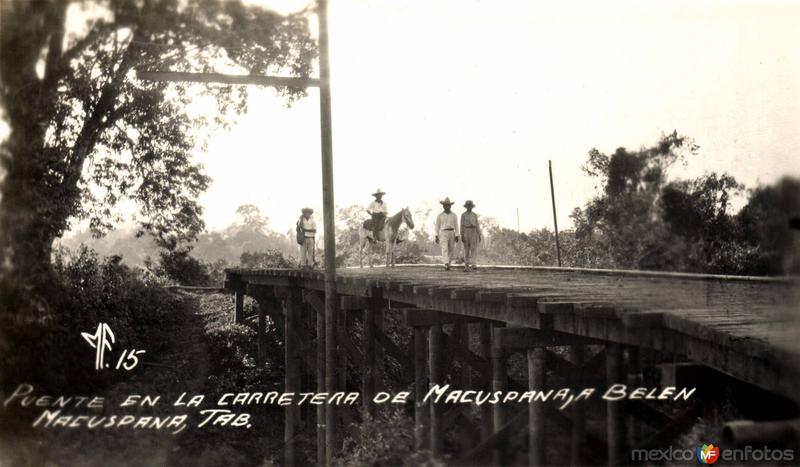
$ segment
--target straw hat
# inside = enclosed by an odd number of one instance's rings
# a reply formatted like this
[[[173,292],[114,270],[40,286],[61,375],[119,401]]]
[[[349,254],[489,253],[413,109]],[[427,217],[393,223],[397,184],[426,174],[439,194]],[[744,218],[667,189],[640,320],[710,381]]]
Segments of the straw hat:
[[[454,203],[450,201],[449,197],[446,197],[444,200],[440,201],[440,204],[445,205],[452,206]]]
[[[305,207],[302,209],[302,213],[304,214],[309,213],[307,214],[311,214],[315,211],[311,208],[309,207]]]
[[[374,196],[381,196],[387,194],[380,189],[376,189],[378,190],[376,192],[371,195]]]

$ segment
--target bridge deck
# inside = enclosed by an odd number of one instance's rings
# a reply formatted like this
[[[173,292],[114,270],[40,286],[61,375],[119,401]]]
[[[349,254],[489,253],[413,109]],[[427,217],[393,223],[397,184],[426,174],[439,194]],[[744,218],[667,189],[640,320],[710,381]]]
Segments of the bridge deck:
[[[510,325],[553,330],[602,340],[672,352],[717,369],[744,381],[800,401],[800,295],[796,278],[762,278],[618,271],[583,270],[562,268],[483,268],[477,272],[445,271],[441,267],[405,266],[393,268],[358,269],[346,268],[338,271],[337,292],[344,295],[368,296],[379,290],[385,299],[424,308],[499,321]],[[323,273],[319,271],[230,269],[227,273],[230,284],[253,284],[301,287],[323,291]]]

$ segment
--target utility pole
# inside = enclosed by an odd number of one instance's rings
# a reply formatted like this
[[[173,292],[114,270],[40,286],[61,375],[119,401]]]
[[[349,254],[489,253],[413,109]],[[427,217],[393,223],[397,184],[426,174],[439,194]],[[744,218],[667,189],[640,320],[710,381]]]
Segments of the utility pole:
[[[549,159],[548,164],[551,196],[553,215],[556,245],[557,261],[559,268],[561,265],[560,247],[556,213],[556,207],[554,195],[554,188],[552,170],[552,164]]]
[[[246,76],[215,73],[194,73],[163,71],[137,71],[137,77],[143,80],[181,82],[218,83],[243,85],[314,87],[319,87],[320,105],[321,163],[322,169],[323,213],[325,260],[324,282],[325,300],[324,312],[325,326],[325,390],[331,394],[337,392],[337,381],[336,368],[338,343],[336,337],[336,290],[334,193],[332,151],[332,131],[329,50],[327,15],[327,0],[317,0],[317,12],[319,24],[319,79],[302,77],[262,76]],[[336,430],[335,405],[325,404],[325,421],[317,421],[325,424],[325,465],[331,465],[336,443]]]
[[[519,208],[516,208],[516,215],[517,227],[518,233],[521,232],[520,221],[519,212]]]
[[[328,29],[327,12],[327,0],[317,0],[317,11],[319,26],[320,109],[323,206],[325,237],[325,273],[324,280],[325,302],[325,383],[326,391],[330,394],[337,392],[337,380],[336,369],[338,344],[336,333],[336,287],[334,197],[332,152],[332,129]],[[332,465],[333,453],[336,446],[336,422],[334,404],[326,404],[325,429],[326,465]]]

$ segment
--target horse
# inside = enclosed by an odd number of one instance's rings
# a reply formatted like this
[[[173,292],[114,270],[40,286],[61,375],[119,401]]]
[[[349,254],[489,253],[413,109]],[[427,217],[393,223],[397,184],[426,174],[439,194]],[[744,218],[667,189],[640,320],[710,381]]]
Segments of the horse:
[[[375,239],[375,242],[382,241],[385,243],[386,258],[386,266],[395,266],[394,248],[399,241],[398,234],[401,224],[405,223],[410,229],[414,229],[414,224],[410,210],[406,207],[394,215],[386,219],[382,232],[384,240]],[[363,261],[364,249],[367,245],[369,241],[369,231],[362,226],[359,227],[359,259],[360,267],[363,268]],[[370,267],[373,267],[371,256],[370,258]]]

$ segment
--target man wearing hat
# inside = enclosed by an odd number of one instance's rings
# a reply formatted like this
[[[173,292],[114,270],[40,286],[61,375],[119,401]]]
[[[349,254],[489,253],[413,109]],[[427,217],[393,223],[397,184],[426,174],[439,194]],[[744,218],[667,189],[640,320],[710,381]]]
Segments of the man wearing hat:
[[[472,200],[467,200],[464,205],[467,210],[461,216],[461,238],[463,242],[465,258],[464,259],[465,272],[470,271],[470,267],[476,269],[475,259],[477,255],[477,251],[478,243],[482,241],[482,235],[479,224],[478,215],[472,211],[475,205]]]
[[[386,193],[379,189],[371,195],[375,197],[375,200],[371,202],[367,208],[367,211],[371,217],[367,224],[367,230],[373,235],[370,237],[373,242],[376,240],[381,240],[378,235],[383,229],[386,218],[388,215],[388,205],[381,199]]]
[[[439,203],[443,205],[443,212],[437,216],[435,226],[435,242],[441,245],[442,256],[445,262],[445,269],[450,270],[450,265],[455,248],[455,244],[459,239],[458,219],[455,213],[451,212],[451,207],[454,203],[448,197]]]
[[[317,226],[315,219],[312,217],[313,209],[306,207],[302,209],[302,214],[297,223],[298,235],[298,243],[302,237],[300,247],[300,264],[302,267],[313,268],[315,264],[315,235]]]

